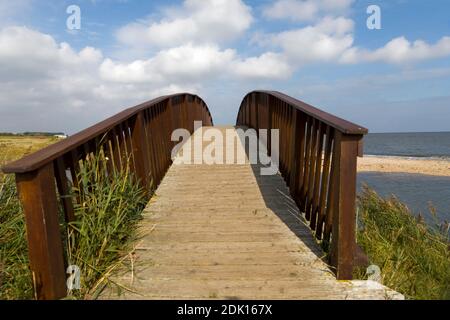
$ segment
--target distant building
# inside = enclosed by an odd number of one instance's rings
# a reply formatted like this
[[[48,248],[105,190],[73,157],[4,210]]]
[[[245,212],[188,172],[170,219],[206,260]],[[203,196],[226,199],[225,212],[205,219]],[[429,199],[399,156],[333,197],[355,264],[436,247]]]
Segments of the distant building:
[[[64,134],[55,134],[54,137],[61,139],[66,139],[68,136]]]

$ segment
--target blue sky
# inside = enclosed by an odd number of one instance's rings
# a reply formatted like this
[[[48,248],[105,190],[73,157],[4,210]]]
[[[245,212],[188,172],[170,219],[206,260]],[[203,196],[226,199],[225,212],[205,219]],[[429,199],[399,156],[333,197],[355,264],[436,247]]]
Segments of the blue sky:
[[[255,89],[270,89],[279,90],[318,107],[368,127],[371,132],[450,131],[450,2],[446,0],[391,0],[387,1],[345,0],[194,0],[176,1],[100,0],[58,1],[35,0],[0,1],[0,131],[27,131],[34,130],[75,132],[127,107],[160,95],[180,91],[194,92],[206,99],[216,123],[234,123],[240,101],[248,91]],[[74,4],[81,8],[81,29],[74,33],[66,29],[67,7]],[[382,30],[369,30],[366,25],[368,5],[377,5],[381,8]]]

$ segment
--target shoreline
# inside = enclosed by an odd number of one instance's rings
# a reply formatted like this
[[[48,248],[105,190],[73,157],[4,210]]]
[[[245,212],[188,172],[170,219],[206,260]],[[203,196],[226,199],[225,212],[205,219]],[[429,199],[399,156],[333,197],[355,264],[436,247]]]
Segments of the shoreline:
[[[371,172],[394,173],[402,173],[419,174],[435,176],[441,176],[450,177],[450,159],[434,158],[403,157],[399,156],[384,156],[366,155],[362,158],[358,158],[358,172]]]

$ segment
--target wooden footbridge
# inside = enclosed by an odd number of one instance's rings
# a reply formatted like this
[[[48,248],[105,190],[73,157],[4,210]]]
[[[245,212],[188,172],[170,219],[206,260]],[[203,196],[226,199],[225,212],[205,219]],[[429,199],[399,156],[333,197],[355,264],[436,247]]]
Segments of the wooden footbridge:
[[[26,218],[30,263],[36,291],[40,299],[57,299],[67,295],[64,253],[58,214],[58,201],[61,201],[66,221],[74,221],[74,199],[67,197],[71,184],[76,184],[80,160],[97,151],[100,141],[106,138],[112,171],[125,164],[124,158],[131,158],[131,168],[149,195],[149,202],[139,227],[145,236],[136,244],[136,260],[133,274],[126,272],[115,275],[115,281],[131,289],[118,297],[112,287],[103,292],[103,299],[201,299],[214,298],[247,299],[374,299],[396,298],[395,293],[380,285],[363,281],[351,281],[354,266],[364,263],[364,254],[355,242],[356,215],[355,210],[357,156],[362,154],[362,139],[366,129],[334,116],[278,92],[256,91],[247,95],[241,104],[235,127],[214,127],[208,107],[199,96],[188,94],[165,96],[126,110],[96,125],[2,168],[5,173],[15,173],[18,189]],[[262,164],[239,161],[209,164],[199,161],[188,163],[178,161],[184,151],[180,150],[173,164],[171,154],[175,143],[171,139],[172,131],[179,128],[187,129],[193,135],[184,145],[190,144],[211,129],[223,133],[227,130],[238,136],[236,129],[279,129],[279,147],[274,150],[271,136],[259,138],[268,155],[279,159],[279,174],[261,175]],[[238,143],[232,145],[216,140],[201,146],[201,152],[211,144],[224,155],[249,152],[240,139],[235,139]],[[319,241],[329,245],[329,254],[325,254],[319,246]],[[202,121],[204,127],[195,131],[194,121]]]

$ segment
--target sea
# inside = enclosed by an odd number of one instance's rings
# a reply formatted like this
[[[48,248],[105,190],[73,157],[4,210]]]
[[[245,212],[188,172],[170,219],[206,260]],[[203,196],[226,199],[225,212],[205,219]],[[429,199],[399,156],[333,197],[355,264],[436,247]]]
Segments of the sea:
[[[438,220],[443,221],[450,221],[450,177],[431,176],[420,174],[365,172],[358,174],[358,189],[361,190],[363,184],[366,184],[373,189],[380,195],[385,197],[394,195],[401,201],[406,204],[411,211],[416,215],[421,214],[427,222],[431,223],[435,222],[430,213],[430,207],[435,209]],[[400,157],[413,158],[450,159],[450,132],[440,132],[438,133],[377,133],[369,134],[365,137],[364,144],[364,152],[365,156]]]

